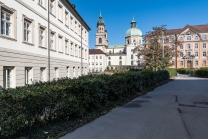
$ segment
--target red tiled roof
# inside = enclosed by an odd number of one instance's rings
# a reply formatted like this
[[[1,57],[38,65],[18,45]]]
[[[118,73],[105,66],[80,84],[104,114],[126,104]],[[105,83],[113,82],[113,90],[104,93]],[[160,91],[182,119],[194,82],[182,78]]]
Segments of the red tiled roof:
[[[203,33],[207,32],[208,34],[208,24],[205,24],[201,25],[195,25],[193,26],[187,25],[183,28],[175,29],[166,30],[165,32],[168,34],[178,34],[182,32],[188,28],[189,28],[199,33]]]
[[[89,49],[89,54],[105,54],[102,50],[98,49]]]

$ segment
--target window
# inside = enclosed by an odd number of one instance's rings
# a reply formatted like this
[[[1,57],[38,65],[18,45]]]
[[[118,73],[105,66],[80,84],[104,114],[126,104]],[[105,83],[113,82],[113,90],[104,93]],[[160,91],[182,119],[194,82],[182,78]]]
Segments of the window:
[[[99,42],[101,45],[102,41],[102,38],[99,38]]]
[[[45,7],[45,0],[38,0],[38,4],[43,7]]]
[[[94,65],[94,62],[92,62],[92,65]]]
[[[89,58],[90,60],[90,55]]]
[[[191,40],[191,36],[187,36],[187,41],[190,40]]]
[[[100,62],[100,65],[102,65],[102,62]]]
[[[183,44],[180,44],[180,49],[183,49]]]
[[[55,33],[53,32],[52,31],[50,35],[52,35],[50,37],[51,43],[50,46],[51,44],[50,48],[53,50],[55,50]]]
[[[203,48],[206,48],[206,43],[203,43]]]
[[[109,60],[111,60],[111,57],[108,57]]]
[[[133,50],[135,49],[131,49],[131,52],[135,51]]]
[[[102,59],[102,56],[100,56],[100,59]]]
[[[131,55],[131,59],[135,58],[134,57],[132,53]]]
[[[69,54],[68,41],[69,40],[65,40],[65,54]]]
[[[198,49],[198,43],[195,44],[195,49]]]
[[[122,50],[120,50],[119,53],[122,53]]]
[[[96,67],[98,64],[98,62],[96,62]]]
[[[198,36],[195,36],[195,40],[198,40]]]
[[[27,42],[32,42],[31,38],[32,36],[31,28],[32,26],[30,21],[26,20],[24,20],[24,41]]]
[[[175,45],[172,45],[172,49],[175,49]]]
[[[46,68],[45,67],[41,67],[40,70],[40,80],[42,81],[46,81],[46,69],[45,71]]]
[[[70,17],[70,27],[73,31],[73,17]]]
[[[133,61],[131,61],[131,65],[133,65]]]
[[[206,35],[202,35],[202,40],[206,40],[207,39]]]
[[[187,49],[191,49],[191,45],[189,44],[187,44]]]
[[[119,59],[122,60],[122,56],[120,56]]]
[[[206,51],[203,51],[203,55],[205,58],[206,54]]]
[[[62,40],[62,36],[59,35],[58,37],[58,41],[59,47],[58,45],[59,51],[59,52],[63,52]]]
[[[71,54],[73,57],[74,54],[73,43],[71,41]]]
[[[65,24],[68,28],[69,24],[68,21],[69,23],[68,18],[68,13],[69,12],[65,11]]]
[[[74,32],[77,33],[77,27],[76,29],[77,23],[75,20],[74,25]]]
[[[121,66],[122,65],[122,61],[119,61],[119,65]]]
[[[9,37],[12,37],[12,30],[11,32],[12,28],[12,17],[11,13],[9,13],[3,10],[1,10],[1,34]]]
[[[33,77],[32,68],[30,67],[26,67],[25,70],[25,85],[30,84],[32,84]]]
[[[203,63],[204,67],[206,64],[206,60],[204,60]]]
[[[108,61],[108,65],[111,66],[111,61]]]
[[[98,56],[96,56],[96,59],[98,59]]]
[[[94,59],[94,56],[92,56],[92,59]]]
[[[44,47],[46,47],[46,43],[45,34],[45,27],[43,27],[39,25],[39,46]]]
[[[180,51],[180,57],[183,57],[183,51]]]
[[[54,4],[55,3],[54,0],[50,0],[50,13],[53,14],[55,13]]]
[[[68,65],[66,68],[67,74],[68,79],[70,76],[70,69]]]
[[[14,67],[3,67],[3,87],[5,88],[9,88],[13,87],[13,71]]]
[[[75,67],[73,67],[73,77],[75,77]]]
[[[183,37],[180,37],[180,41],[183,41]]]
[[[137,40],[133,39],[133,43],[137,42],[135,41]]]
[[[63,15],[62,9],[62,5],[58,4],[58,19],[61,21],[63,21],[63,16],[62,13]]]
[[[198,61],[195,61],[195,65],[198,66]]]
[[[129,44],[129,40],[127,40],[127,44]]]
[[[198,57],[198,52],[195,52],[195,57]]]
[[[183,61],[180,61],[180,66],[183,66]]]
[[[166,38],[166,42],[169,42],[169,38]]]
[[[58,67],[55,67],[54,70],[55,74],[54,72],[55,76],[55,79],[58,79],[59,75],[58,74]]]
[[[188,56],[191,56],[191,52],[188,52]]]

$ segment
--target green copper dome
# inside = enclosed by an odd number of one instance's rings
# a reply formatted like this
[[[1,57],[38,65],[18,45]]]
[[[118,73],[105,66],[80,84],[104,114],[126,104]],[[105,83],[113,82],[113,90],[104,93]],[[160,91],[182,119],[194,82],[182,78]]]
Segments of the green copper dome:
[[[142,36],[142,33],[140,29],[135,28],[131,28],[129,29],[128,29],[126,33],[126,37],[131,36]]]
[[[133,36],[142,36],[142,34],[141,30],[136,27],[136,21],[134,20],[134,16],[133,19],[131,23],[131,28],[127,30],[126,35],[126,37]]]
[[[102,25],[104,25],[104,22],[101,14],[101,10],[100,13],[99,19],[97,23],[97,26]]]

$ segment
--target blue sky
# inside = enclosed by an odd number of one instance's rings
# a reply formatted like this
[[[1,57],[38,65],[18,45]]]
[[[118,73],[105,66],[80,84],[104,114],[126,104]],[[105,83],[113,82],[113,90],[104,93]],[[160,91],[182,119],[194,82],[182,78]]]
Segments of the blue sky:
[[[183,28],[187,24],[191,25],[208,24],[208,0],[70,0],[70,2],[76,5],[76,9],[80,14],[89,26],[90,26],[91,30],[89,33],[89,48],[95,48],[95,40],[96,26],[101,9],[102,14],[108,33],[108,37],[109,45],[125,44],[125,35],[126,31],[130,28],[130,23],[132,19],[132,15],[134,14],[134,17],[137,22],[137,26],[142,32],[144,34],[147,32],[152,30],[152,27],[163,25],[167,25],[167,29]]]

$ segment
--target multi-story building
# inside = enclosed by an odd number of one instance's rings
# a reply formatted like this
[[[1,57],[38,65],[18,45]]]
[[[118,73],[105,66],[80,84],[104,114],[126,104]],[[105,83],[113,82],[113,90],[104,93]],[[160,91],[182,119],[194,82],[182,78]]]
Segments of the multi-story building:
[[[179,46],[176,46],[177,52],[177,68],[193,68],[208,67],[208,24],[203,24],[205,25],[196,25],[194,26],[186,25],[184,28],[167,30],[165,31],[167,35],[165,40],[164,43],[167,46],[173,45],[170,47],[175,47],[173,43],[172,42],[176,40],[180,42]],[[174,55],[172,61],[173,65],[170,67],[175,68],[176,64],[176,60]]]
[[[46,81],[62,77],[78,77],[81,73],[86,74],[88,73],[88,33],[90,29],[78,12],[76,11],[75,6],[67,0],[0,0],[1,25],[0,40],[0,88],[7,88],[19,86],[23,86],[26,84],[30,84],[35,81]],[[47,50],[50,46],[50,51]]]
[[[102,50],[103,58],[103,62],[107,62],[104,64],[102,64],[102,71],[104,71],[108,65],[109,68],[121,67],[128,66],[134,67],[138,67],[140,59],[134,51],[135,47],[142,44],[142,34],[141,30],[136,27],[136,22],[133,17],[133,19],[131,23],[131,28],[127,30],[125,38],[125,44],[123,45],[108,45],[107,29],[106,28],[101,14],[100,13],[99,19],[97,23],[96,42],[96,46],[95,44],[96,49],[93,49],[89,50],[89,58],[92,59],[96,57],[93,55],[100,55]],[[89,61],[89,71],[94,72],[92,71],[96,71],[100,72],[101,67],[98,67],[101,65],[93,65],[97,62],[100,62],[95,59],[94,60],[96,61]]]

